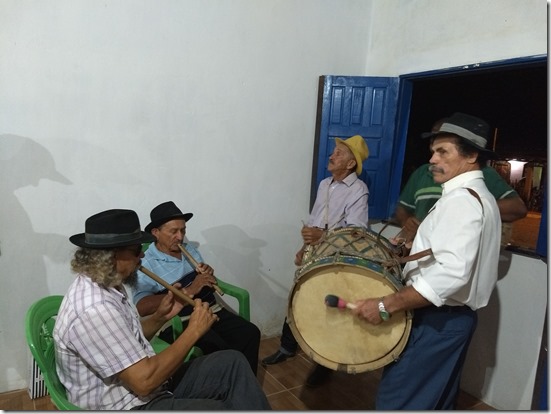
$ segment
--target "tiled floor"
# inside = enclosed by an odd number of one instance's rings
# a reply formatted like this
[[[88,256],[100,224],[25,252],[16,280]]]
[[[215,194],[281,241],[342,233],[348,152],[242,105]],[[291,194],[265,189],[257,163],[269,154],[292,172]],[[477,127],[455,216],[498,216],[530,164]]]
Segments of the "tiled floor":
[[[261,383],[271,405],[274,410],[375,410],[375,396],[382,369],[354,375],[340,372],[333,372],[329,381],[317,388],[312,389],[303,385],[314,363],[300,351],[295,357],[279,364],[266,367],[259,367],[258,376]],[[457,410],[493,410],[495,409],[467,394],[462,392],[459,398]],[[271,354],[279,348],[279,337],[261,340],[260,353],[260,359]]]
[[[0,410],[37,411],[56,410],[55,406],[52,403],[49,396],[44,397],[31,400],[26,390],[22,390],[18,391],[14,391],[0,394]]]
[[[258,372],[258,378],[261,383],[271,405],[274,410],[374,410],[374,400],[381,370],[354,375],[338,372],[332,372],[330,381],[317,388],[311,389],[303,385],[314,363],[306,357],[303,352],[299,352],[296,356],[282,363],[265,368],[260,366]],[[0,410],[55,410],[55,406],[51,402],[48,396],[33,400],[29,398],[26,390],[21,390],[8,393],[0,394]],[[461,393],[458,403],[457,410],[494,410],[493,408],[479,401],[466,393]],[[264,358],[277,350],[279,346],[279,338],[269,338],[261,341],[260,352],[260,359]]]

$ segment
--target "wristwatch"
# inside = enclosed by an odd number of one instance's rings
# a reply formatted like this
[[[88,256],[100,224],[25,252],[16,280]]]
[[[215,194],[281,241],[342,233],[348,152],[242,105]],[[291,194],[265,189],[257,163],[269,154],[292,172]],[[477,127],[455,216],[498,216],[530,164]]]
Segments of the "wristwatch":
[[[385,297],[381,298],[378,304],[379,314],[380,318],[384,321],[386,321],[390,319],[391,315],[386,309],[383,302],[384,298]]]

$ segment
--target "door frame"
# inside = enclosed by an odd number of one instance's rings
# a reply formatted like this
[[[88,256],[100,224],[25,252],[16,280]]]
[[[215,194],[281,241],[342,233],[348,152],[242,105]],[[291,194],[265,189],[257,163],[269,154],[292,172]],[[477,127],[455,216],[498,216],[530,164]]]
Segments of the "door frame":
[[[390,184],[389,201],[388,206],[389,218],[393,213],[399,197],[404,163],[409,120],[411,109],[411,103],[415,82],[429,78],[435,79],[446,78],[455,75],[475,74],[482,71],[486,71],[510,69],[515,69],[537,65],[547,61],[547,54],[543,55],[536,55],[503,60],[478,63],[447,68],[414,73],[404,74],[399,76],[399,86],[398,105],[396,119],[396,124],[395,149]],[[543,231],[547,238],[547,232],[545,228]],[[542,219],[544,214],[547,214],[547,212],[542,212]],[[542,230],[540,227],[540,235]]]
[[[390,180],[389,207],[389,214],[392,214],[398,201],[402,184],[402,175],[403,171],[412,97],[416,81],[423,80],[430,78],[437,80],[455,75],[475,74],[482,71],[487,71],[509,69],[515,69],[537,65],[547,61],[547,55],[536,55],[474,64],[400,75],[396,124],[395,149],[394,153],[392,173]],[[547,251],[547,209],[543,208],[538,240],[538,244],[546,248],[537,248],[539,255],[543,255],[543,250]],[[539,240],[543,235],[543,240]]]

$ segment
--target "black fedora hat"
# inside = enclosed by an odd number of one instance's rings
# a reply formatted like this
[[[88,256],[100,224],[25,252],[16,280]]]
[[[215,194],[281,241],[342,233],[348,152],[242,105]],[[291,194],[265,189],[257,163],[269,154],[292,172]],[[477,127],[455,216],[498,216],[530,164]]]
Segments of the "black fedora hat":
[[[421,138],[428,138],[436,136],[443,133],[451,133],[456,135],[468,142],[468,144],[490,157],[496,155],[493,151],[486,148],[490,132],[490,127],[488,123],[480,118],[470,115],[458,112],[457,112],[449,117],[442,119],[440,126],[429,133],[423,133]]]
[[[85,232],[71,236],[69,240],[77,246],[95,249],[107,249],[151,242],[155,240],[153,236],[147,233],[141,231],[139,219],[137,215],[133,210],[117,209],[112,209],[95,214],[88,218],[85,223]]]
[[[167,222],[171,220],[178,219],[183,219],[187,222],[193,217],[193,213],[182,213],[180,209],[177,207],[173,201],[167,201],[157,206],[151,211],[150,216],[151,222],[145,227],[145,231],[150,233],[152,229],[158,227]]]

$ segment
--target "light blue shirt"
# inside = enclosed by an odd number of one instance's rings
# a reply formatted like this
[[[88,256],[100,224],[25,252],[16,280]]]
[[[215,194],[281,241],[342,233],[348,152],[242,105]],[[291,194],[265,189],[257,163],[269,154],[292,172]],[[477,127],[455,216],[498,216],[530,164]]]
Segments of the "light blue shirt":
[[[142,260],[142,265],[146,268],[160,277],[170,284],[173,284],[184,276],[195,270],[191,264],[184,258],[181,260],[162,252],[157,249],[154,243],[151,243],[146,251]],[[163,286],[152,279],[139,270],[138,272],[137,282],[133,289],[133,300],[135,304],[143,298],[165,290]],[[199,294],[194,296],[212,305],[217,302],[212,289],[203,288]],[[203,259],[198,250],[188,243],[185,248],[197,262],[202,263]],[[184,288],[193,282],[194,277],[186,280],[181,284]],[[183,307],[183,313],[190,313],[192,307]]]

